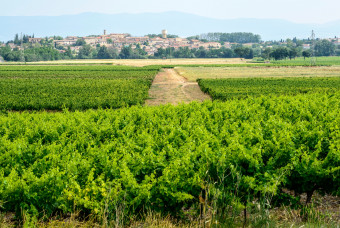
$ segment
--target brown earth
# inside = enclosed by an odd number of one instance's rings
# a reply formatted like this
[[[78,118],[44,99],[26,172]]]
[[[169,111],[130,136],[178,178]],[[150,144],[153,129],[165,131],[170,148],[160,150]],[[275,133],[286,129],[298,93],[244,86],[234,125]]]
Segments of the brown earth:
[[[209,95],[203,93],[200,89],[197,82],[188,82],[185,78],[181,76],[173,69],[165,69],[157,74],[151,87],[149,91],[149,98],[146,102],[146,105],[153,106],[171,103],[171,104],[188,103],[192,101],[202,101],[211,99]]]

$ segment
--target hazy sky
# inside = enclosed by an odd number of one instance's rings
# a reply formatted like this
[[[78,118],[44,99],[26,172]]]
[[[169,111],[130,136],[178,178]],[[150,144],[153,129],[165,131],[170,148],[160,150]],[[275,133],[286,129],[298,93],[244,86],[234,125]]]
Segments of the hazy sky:
[[[55,1],[47,0],[0,0],[0,16],[21,16],[44,15],[53,16],[57,15],[74,14],[85,12],[95,12],[112,14],[117,13],[135,13],[154,12],[177,11],[190,13],[208,17],[228,19],[229,18],[278,18],[300,23],[322,23],[336,20],[340,20],[340,14],[338,13],[340,6],[340,0],[208,0],[204,1],[200,0],[170,0],[166,1],[162,0],[59,0]]]

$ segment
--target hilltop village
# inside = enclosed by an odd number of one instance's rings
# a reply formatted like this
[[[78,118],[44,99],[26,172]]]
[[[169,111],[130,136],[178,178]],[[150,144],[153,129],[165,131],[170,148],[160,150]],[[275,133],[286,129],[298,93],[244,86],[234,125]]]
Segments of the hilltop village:
[[[104,34],[99,36],[89,36],[85,37],[69,36],[61,40],[52,40],[56,47],[71,47],[69,48],[77,54],[82,46],[82,45],[77,46],[77,41],[82,40],[87,44],[93,47],[104,46],[108,48],[113,48],[120,52],[124,47],[129,46],[133,49],[137,49],[137,46],[143,50],[149,55],[153,55],[157,52],[160,47],[165,49],[170,47],[176,49],[187,47],[190,49],[194,49],[202,47],[207,50],[213,48],[217,49],[223,46],[227,48],[231,48],[231,44],[227,42],[222,45],[220,42],[203,42],[199,40],[193,39],[182,38],[178,37],[172,38],[167,37],[167,31],[165,30],[162,31],[162,36],[151,37],[147,36],[139,37],[132,37],[130,34],[126,33],[121,34],[117,33],[106,34],[106,32],[104,29]],[[44,38],[29,38],[29,43],[41,43]]]
[[[0,61],[24,61],[28,62],[37,61],[44,61],[64,59],[113,59],[117,58],[126,59],[151,58],[233,58],[237,57],[246,59],[259,58],[263,61],[267,59],[273,59],[277,60],[289,58],[317,56],[340,56],[340,39],[336,37],[327,39],[317,39],[313,40],[307,39],[300,40],[295,38],[277,41],[262,41],[260,36],[252,33],[210,33],[184,38],[179,37],[176,35],[168,35],[167,30],[162,30],[161,34],[154,34],[138,37],[132,36],[127,33],[113,33],[107,34],[105,29],[102,35],[92,35],[83,37],[73,36],[62,37],[58,36],[39,38],[27,35],[20,36],[16,34],[14,40],[4,43],[0,43]]]

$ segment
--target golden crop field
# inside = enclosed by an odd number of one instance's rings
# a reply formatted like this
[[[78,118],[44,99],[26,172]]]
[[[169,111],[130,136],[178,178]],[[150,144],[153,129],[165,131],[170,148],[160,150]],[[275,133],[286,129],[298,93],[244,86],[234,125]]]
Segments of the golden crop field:
[[[195,81],[200,78],[207,78],[211,79],[218,78],[240,78],[263,77],[340,77],[340,66],[325,66],[323,67],[176,67],[175,69],[180,75],[184,77],[189,81]]]
[[[31,62],[30,64],[46,65],[53,64],[51,65],[76,64],[107,64],[120,65],[137,66],[160,65],[180,65],[203,64],[244,64],[248,62],[244,59],[236,58],[232,58],[224,59],[226,58],[212,59],[213,58],[207,59],[191,59],[187,59],[95,59],[73,60],[69,60],[49,61]]]

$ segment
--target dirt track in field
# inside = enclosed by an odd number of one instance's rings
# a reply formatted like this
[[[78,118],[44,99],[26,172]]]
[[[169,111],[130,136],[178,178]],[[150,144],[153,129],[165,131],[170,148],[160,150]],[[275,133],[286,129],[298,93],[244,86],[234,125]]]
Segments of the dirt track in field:
[[[206,100],[211,99],[209,95],[203,93],[199,87],[197,82],[188,82],[185,78],[181,76],[173,69],[165,69],[157,74],[151,87],[149,91],[149,98],[146,102],[146,105],[153,106],[164,104],[169,104],[167,103],[175,104],[182,103],[180,102],[188,103],[192,101],[202,101]]]

